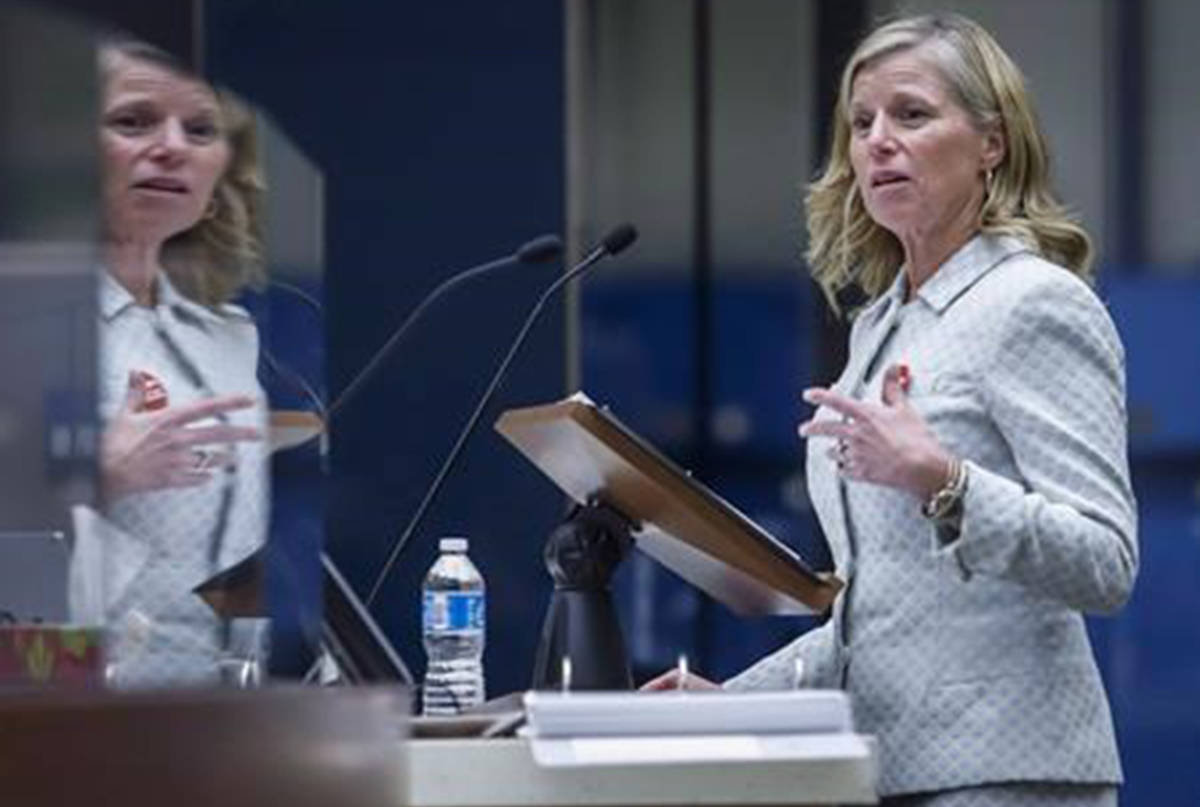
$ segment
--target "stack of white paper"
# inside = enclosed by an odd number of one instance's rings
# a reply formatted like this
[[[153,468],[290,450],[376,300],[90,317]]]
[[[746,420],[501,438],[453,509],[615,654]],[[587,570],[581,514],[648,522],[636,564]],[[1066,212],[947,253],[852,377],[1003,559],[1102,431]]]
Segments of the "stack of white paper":
[[[864,739],[853,733],[850,705],[846,693],[835,690],[800,690],[796,691],[743,693],[696,691],[657,693],[565,693],[529,692],[524,698],[535,760],[549,766],[590,765],[676,764],[775,759],[861,758],[870,755]]]
[[[530,692],[523,697],[531,733],[540,737],[571,736],[612,736],[762,733],[824,733],[853,731],[849,699],[841,690],[808,690],[761,692],[688,691],[676,692],[632,693],[620,692],[592,692],[570,693]]]

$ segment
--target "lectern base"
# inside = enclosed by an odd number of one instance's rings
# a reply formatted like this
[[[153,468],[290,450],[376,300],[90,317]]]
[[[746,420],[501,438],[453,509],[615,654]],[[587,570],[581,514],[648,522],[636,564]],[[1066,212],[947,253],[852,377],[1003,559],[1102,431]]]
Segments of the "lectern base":
[[[571,689],[594,690],[632,690],[633,683],[622,634],[609,591],[555,591],[548,609],[535,665],[533,689],[562,689],[563,660],[568,657],[571,662]]]
[[[593,503],[575,508],[547,540],[544,556],[547,568],[555,581],[555,588],[545,619],[533,675],[533,689],[563,689],[564,659],[571,659],[569,688],[585,690],[632,690],[633,683],[622,634],[609,588],[612,574],[633,543],[628,520],[607,506]]]

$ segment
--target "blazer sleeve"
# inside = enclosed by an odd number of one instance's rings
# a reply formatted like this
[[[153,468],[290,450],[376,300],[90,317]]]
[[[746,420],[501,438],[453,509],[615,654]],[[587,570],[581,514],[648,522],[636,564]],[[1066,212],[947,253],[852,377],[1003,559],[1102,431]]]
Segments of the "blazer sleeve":
[[[804,663],[800,686],[814,688],[840,688],[832,621],[828,621],[822,625],[804,634],[779,650],[764,658],[722,684],[723,688],[734,691],[755,690],[776,690],[791,689],[796,685],[795,676],[797,658]]]
[[[969,462],[969,479],[959,536],[942,550],[957,555],[957,567],[965,579],[973,573],[995,576],[1025,586],[1038,594],[1081,611],[1112,613],[1129,598],[1137,571],[1136,507],[1128,472],[1123,348],[1106,310],[1090,289],[1073,277],[1062,276],[1034,286],[1007,314],[992,358],[981,377],[988,414],[1011,451],[1019,479],[1012,479]]]

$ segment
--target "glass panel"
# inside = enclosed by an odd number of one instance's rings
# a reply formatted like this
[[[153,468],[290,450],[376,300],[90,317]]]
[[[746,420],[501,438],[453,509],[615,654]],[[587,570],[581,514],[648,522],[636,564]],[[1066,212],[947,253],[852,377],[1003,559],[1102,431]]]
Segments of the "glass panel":
[[[318,171],[267,118],[223,90],[218,93],[174,57],[147,44],[108,35],[100,47],[91,28],[32,8],[0,6],[0,108],[6,123],[0,134],[0,412],[0,683],[6,692],[40,686],[146,687],[257,684],[264,678],[273,613],[289,628],[274,642],[301,675],[319,625],[320,479],[323,455],[322,182]],[[290,538],[266,552],[271,525]],[[273,472],[284,495],[275,509],[271,494]]]
[[[68,21],[27,7],[0,5],[0,146],[0,379],[0,533],[0,691],[57,685],[84,685],[101,680],[100,631],[67,630],[70,505],[90,503],[94,496],[93,465],[97,441],[95,410],[95,281],[98,172],[96,158],[94,57],[89,32]]]
[[[271,642],[272,672],[288,678],[302,677],[313,662],[321,614],[321,570],[317,560],[324,541],[323,484],[327,458],[327,445],[323,426],[328,402],[325,375],[324,264],[324,184],[321,172],[269,115],[260,110],[258,114],[267,187],[264,226],[269,285],[263,294],[248,302],[258,322],[261,341],[260,376],[270,402],[272,457],[272,512],[267,580],[267,609],[274,621]]]

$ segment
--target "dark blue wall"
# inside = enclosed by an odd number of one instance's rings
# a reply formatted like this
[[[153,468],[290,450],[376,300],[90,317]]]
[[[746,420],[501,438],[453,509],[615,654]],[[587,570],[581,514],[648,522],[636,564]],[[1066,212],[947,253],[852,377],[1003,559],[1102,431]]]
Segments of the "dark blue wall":
[[[1138,508],[1141,561],[1137,585],[1130,602],[1115,619],[1092,620],[1093,638],[1113,709],[1127,780],[1121,799],[1124,805],[1200,805],[1200,699],[1197,684],[1200,680],[1200,535],[1200,386],[1200,277],[1155,275],[1143,266],[1112,266],[1104,273],[1100,291],[1114,318],[1126,349],[1131,468]]]
[[[326,316],[329,386],[335,396],[428,290],[451,272],[508,252],[532,234],[563,229],[562,3],[553,0],[513,3],[257,2],[215,0],[208,4],[210,69],[215,77],[263,104],[323,172],[326,180]],[[362,593],[415,506],[538,290],[556,271],[550,266],[483,280],[448,299],[402,344],[380,375],[334,423],[327,525],[328,550]],[[540,571],[540,544],[562,510],[555,490],[492,432],[490,425],[500,408],[558,398],[563,392],[562,308],[549,309],[499,399],[373,610],[418,675],[425,666],[419,644],[419,584],[442,534],[465,534],[489,585],[488,683],[491,695],[526,687],[548,588]]]

